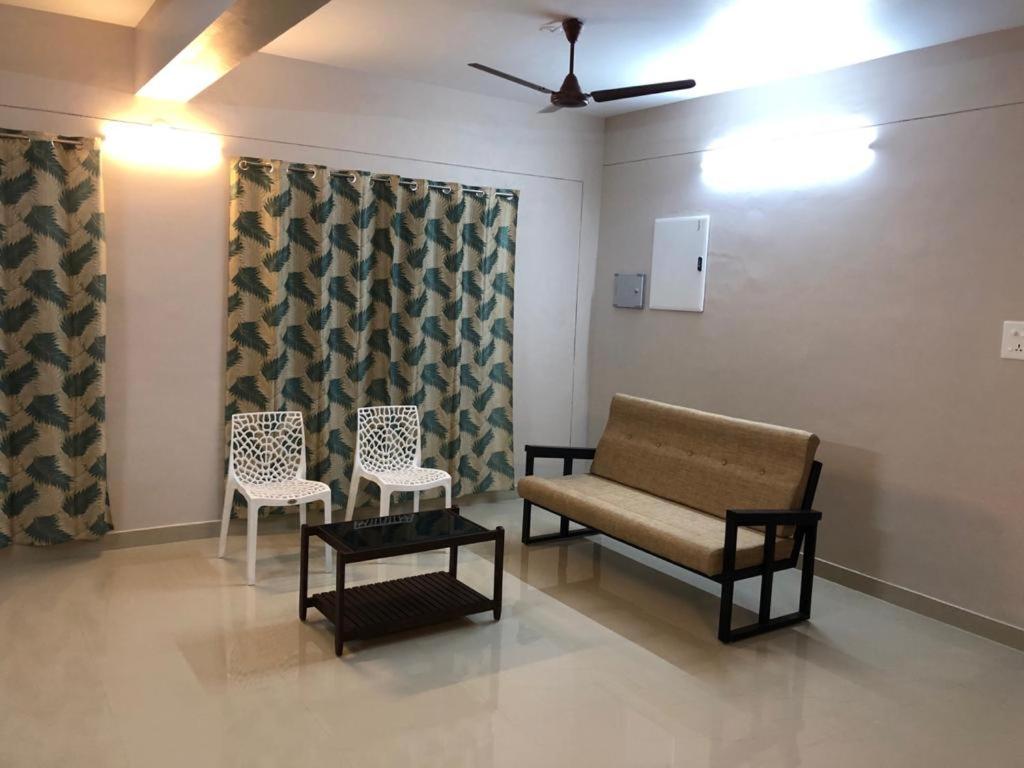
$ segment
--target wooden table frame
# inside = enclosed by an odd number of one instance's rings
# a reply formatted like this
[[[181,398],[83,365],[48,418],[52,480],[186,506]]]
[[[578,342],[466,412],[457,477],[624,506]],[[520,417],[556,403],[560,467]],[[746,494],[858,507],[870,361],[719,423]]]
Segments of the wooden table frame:
[[[375,548],[354,552],[332,533],[330,527],[302,525],[301,529],[299,618],[306,621],[308,607],[314,607],[334,624],[335,654],[341,657],[345,640],[367,638],[449,620],[490,610],[496,622],[501,616],[504,539],[504,528],[451,536],[444,539]],[[346,588],[346,567],[354,563],[449,548],[448,571],[425,574]],[[457,579],[459,546],[494,541],[494,569],[492,598],[488,598]],[[309,541],[311,536],[318,537],[337,552],[335,591],[308,595]],[[447,510],[459,515],[458,506]]]

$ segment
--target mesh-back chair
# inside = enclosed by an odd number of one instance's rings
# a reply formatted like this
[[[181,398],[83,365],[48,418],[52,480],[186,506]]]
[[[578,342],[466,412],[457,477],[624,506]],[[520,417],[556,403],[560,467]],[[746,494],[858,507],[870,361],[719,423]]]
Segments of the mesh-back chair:
[[[445,471],[421,466],[420,419],[417,406],[379,406],[358,409],[358,425],[355,461],[346,510],[346,519],[351,519],[353,513],[360,480],[364,478],[380,487],[380,516],[389,515],[390,497],[393,492],[413,492],[414,512],[419,510],[419,491],[441,486],[445,489],[445,507],[451,507],[451,476]]]
[[[303,420],[300,412],[253,412],[233,415],[229,464],[223,508],[218,557],[225,557],[229,520],[235,491],[240,492],[247,502],[247,580],[249,585],[255,584],[255,560],[259,509],[264,506],[299,505],[300,524],[306,523],[306,504],[318,500],[324,504],[324,522],[331,522],[331,490],[326,484],[305,479],[306,467]],[[325,556],[327,570],[332,567],[330,546],[326,546]]]

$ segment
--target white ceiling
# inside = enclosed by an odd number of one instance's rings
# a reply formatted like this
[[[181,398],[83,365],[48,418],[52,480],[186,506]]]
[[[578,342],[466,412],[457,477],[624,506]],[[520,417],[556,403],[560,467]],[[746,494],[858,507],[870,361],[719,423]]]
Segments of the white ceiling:
[[[61,14],[126,26],[136,27],[155,0],[6,0],[3,4],[23,7],[35,10]]]
[[[576,70],[585,91],[692,77],[699,83],[693,91],[588,106],[589,114],[608,115],[829,69],[1004,28],[1024,25],[1024,0],[560,0],[557,6],[546,0],[334,0],[262,49],[267,53],[519,100],[539,108],[546,106],[545,96],[466,67],[467,62],[478,61],[557,90],[568,68],[568,46],[560,32],[539,31],[541,24],[575,14],[586,22],[577,49]],[[13,0],[10,4],[135,27],[153,0]]]
[[[268,53],[505,97],[545,106],[545,96],[466,67],[466,62],[477,61],[557,90],[568,68],[568,46],[561,32],[538,31],[543,23],[574,14],[585,21],[576,56],[576,71],[584,91],[693,77],[699,85],[684,97],[704,95],[824,70],[1004,28],[1024,25],[1024,0],[562,0],[556,5],[547,0],[334,0],[263,49]],[[586,107],[589,113],[607,115],[658,105],[682,97],[662,95]]]

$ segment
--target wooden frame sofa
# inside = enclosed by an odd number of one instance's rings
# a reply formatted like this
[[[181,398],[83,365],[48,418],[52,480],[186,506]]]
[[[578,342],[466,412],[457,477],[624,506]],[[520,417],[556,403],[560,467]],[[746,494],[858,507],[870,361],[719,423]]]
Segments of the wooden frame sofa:
[[[718,637],[724,644],[800,622],[810,618],[817,526],[822,514],[811,509],[822,464],[814,460],[819,438],[808,432],[732,418],[619,394],[613,398],[607,425],[596,448],[526,445],[526,474],[516,486],[524,501],[522,539],[524,545],[601,533],[722,584]],[[773,575],[778,571],[796,567],[801,550],[804,554],[798,611],[772,618],[771,614]],[[761,576],[760,604],[756,623],[732,629],[733,589],[736,581]],[[534,504],[562,517],[558,533],[531,536],[531,517]],[[535,460],[543,458],[562,459],[562,477],[534,476]],[[574,460],[593,460],[589,474],[572,474]],[[570,530],[570,521],[585,527]]]

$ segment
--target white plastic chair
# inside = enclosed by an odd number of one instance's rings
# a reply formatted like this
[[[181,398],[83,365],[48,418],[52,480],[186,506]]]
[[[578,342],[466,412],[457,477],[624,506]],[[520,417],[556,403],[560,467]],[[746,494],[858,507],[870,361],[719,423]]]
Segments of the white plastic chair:
[[[364,478],[380,487],[380,516],[388,516],[391,493],[413,491],[413,509],[418,512],[420,491],[436,487],[443,486],[445,493],[445,507],[451,507],[451,476],[444,470],[421,467],[420,418],[417,406],[380,406],[359,408],[355,460],[346,511],[346,519],[352,518],[360,480]]]
[[[306,504],[318,500],[324,504],[324,522],[331,523],[331,490],[326,484],[305,479],[306,463],[302,413],[293,412],[258,412],[234,414],[232,418],[231,446],[220,534],[219,557],[225,556],[230,515],[235,491],[240,492],[247,502],[247,580],[249,585],[255,584],[255,560],[259,509],[264,506],[299,505],[300,524],[306,524]],[[326,569],[332,570],[332,550],[325,544]]]

